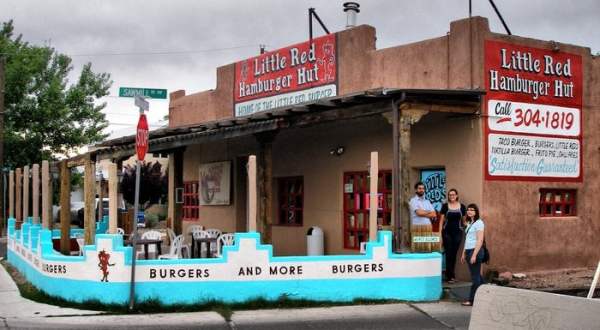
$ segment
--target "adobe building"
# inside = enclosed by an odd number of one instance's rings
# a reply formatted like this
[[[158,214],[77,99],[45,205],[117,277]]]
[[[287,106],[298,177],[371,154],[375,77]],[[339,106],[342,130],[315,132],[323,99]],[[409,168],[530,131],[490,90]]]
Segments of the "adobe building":
[[[317,225],[325,234],[325,254],[360,253],[360,243],[368,239],[368,166],[370,151],[379,152],[379,227],[393,230],[402,245],[410,242],[405,201],[413,194],[412,184],[421,179],[427,184],[429,198],[439,205],[450,187],[458,189],[462,203],[478,203],[486,224],[486,242],[492,254],[491,269],[524,271],[592,266],[600,259],[600,251],[593,249],[600,226],[598,214],[600,134],[595,130],[600,120],[600,85],[600,59],[591,55],[589,48],[491,32],[486,18],[476,17],[452,22],[447,35],[425,41],[376,50],[376,29],[365,24],[218,68],[216,89],[187,95],[183,89],[170,94],[169,127],[150,133],[150,152],[169,154],[170,190],[169,215],[177,232],[184,232],[189,225],[196,224],[229,232],[246,231],[247,156],[259,156],[259,229],[265,242],[272,242],[275,255],[306,255],[306,230]],[[116,158],[134,153],[133,136],[108,142],[98,153],[101,157]]]

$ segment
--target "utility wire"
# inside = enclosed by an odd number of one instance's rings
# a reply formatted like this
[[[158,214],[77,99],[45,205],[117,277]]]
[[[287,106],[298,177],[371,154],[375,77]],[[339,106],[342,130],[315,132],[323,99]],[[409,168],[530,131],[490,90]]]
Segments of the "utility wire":
[[[240,45],[242,46],[237,46],[221,48],[217,48],[200,50],[193,50],[171,51],[159,51],[137,52],[115,52],[99,53],[95,53],[65,54],[71,57],[91,57],[114,56],[141,56],[152,55],[150,56],[159,55],[183,55],[188,54],[203,53],[223,51],[231,50],[254,47],[259,48],[258,45]],[[15,53],[5,53],[0,53],[0,55],[4,55],[9,56]]]

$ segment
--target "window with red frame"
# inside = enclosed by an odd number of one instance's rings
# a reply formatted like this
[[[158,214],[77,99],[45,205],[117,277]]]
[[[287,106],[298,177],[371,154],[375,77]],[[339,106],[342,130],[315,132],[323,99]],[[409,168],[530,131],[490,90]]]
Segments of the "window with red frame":
[[[555,217],[576,216],[576,189],[548,189],[542,188],[540,190],[539,213],[540,217]]]
[[[358,250],[360,249],[360,243],[368,241],[369,231],[369,218],[370,177],[367,171],[359,172],[345,172],[343,180],[344,185],[343,218],[344,232],[344,248]],[[391,226],[392,190],[392,176],[390,170],[381,170],[378,176],[378,202],[377,221],[378,227],[387,226]]]
[[[303,177],[286,177],[278,179],[278,206],[279,225],[301,226],[303,223]]]
[[[199,201],[198,188],[199,184],[198,181],[189,181],[184,183],[183,202],[183,220],[199,220]]]

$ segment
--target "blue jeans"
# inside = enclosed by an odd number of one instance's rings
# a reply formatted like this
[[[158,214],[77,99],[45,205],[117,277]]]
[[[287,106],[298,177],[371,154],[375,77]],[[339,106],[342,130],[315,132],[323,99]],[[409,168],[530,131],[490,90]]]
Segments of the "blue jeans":
[[[466,262],[468,266],[470,272],[472,284],[470,291],[470,296],[469,300],[473,305],[475,294],[479,286],[484,283],[483,277],[481,275],[481,268],[483,256],[483,248],[478,252],[475,263],[471,265],[470,260],[474,249],[465,249],[466,255]]]

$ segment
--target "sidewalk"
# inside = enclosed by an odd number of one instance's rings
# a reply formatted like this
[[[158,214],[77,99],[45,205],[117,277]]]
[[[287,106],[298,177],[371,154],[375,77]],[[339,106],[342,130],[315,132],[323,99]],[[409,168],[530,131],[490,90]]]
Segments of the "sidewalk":
[[[103,312],[65,308],[38,303],[21,297],[17,287],[4,267],[0,266],[0,329],[38,328],[51,329],[113,329],[126,327],[150,329],[188,329],[192,328],[213,329],[285,329],[349,329],[360,328],[379,329],[398,328],[409,329],[418,328],[441,329],[468,329],[471,309],[463,307],[457,302],[423,303],[343,306],[335,307],[236,311],[228,321],[221,315],[215,312],[176,313],[162,314],[127,315],[111,315]]]

